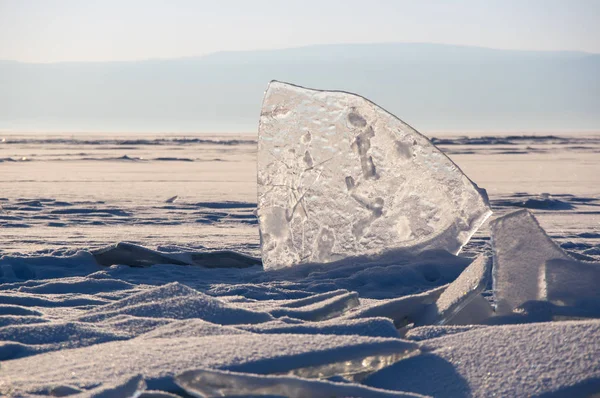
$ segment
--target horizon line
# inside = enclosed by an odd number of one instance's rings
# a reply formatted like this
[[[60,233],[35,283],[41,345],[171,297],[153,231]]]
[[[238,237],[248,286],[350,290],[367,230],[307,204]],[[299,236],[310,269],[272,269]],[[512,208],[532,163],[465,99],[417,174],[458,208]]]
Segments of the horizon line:
[[[63,131],[53,130],[5,130],[0,128],[0,135],[4,134],[11,135],[33,135],[37,134],[56,135],[74,135],[78,134],[91,135],[112,135],[116,134],[149,135],[175,135],[179,136],[188,135],[258,135],[258,131],[179,131],[167,131],[133,130],[128,131],[110,130],[106,131],[82,130]],[[512,134],[513,135],[539,135],[543,134],[548,135],[571,134],[600,134],[600,128],[593,128],[589,129],[575,129],[571,130],[565,129],[502,129],[496,130],[474,129],[451,129],[447,130],[441,129],[422,129],[417,131],[423,134],[454,134],[458,135],[463,134],[480,134],[484,136]]]
[[[203,54],[175,56],[173,57],[156,57],[127,60],[95,60],[83,61],[79,60],[51,61],[24,61],[8,59],[0,59],[0,63],[14,63],[36,65],[77,64],[97,64],[120,63],[135,63],[142,62],[163,61],[182,60],[194,58],[202,58],[221,54],[242,53],[249,53],[254,52],[259,53],[274,52],[319,47],[344,46],[396,45],[428,45],[476,49],[496,51],[500,52],[543,53],[566,53],[586,55],[600,55],[600,53],[580,50],[552,50],[518,49],[490,47],[472,45],[446,43],[436,42],[413,42],[392,41],[388,42],[325,43],[301,45],[297,46],[266,49],[234,50],[227,50],[210,52]]]

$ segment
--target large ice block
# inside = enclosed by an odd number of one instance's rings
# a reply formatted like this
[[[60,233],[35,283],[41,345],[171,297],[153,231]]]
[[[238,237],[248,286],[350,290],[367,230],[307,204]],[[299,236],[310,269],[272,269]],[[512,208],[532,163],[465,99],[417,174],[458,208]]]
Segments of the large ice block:
[[[499,218],[491,222],[492,245],[494,254],[493,271],[493,284],[496,303],[496,314],[503,315],[511,313],[515,308],[528,301],[546,299],[547,293],[547,284],[545,274],[545,266],[547,261],[554,260],[572,260],[559,246],[554,243],[541,227],[533,215],[527,210],[519,210]]]
[[[396,117],[363,97],[345,92],[313,90],[275,81],[269,84],[264,98],[259,126],[258,161],[258,217],[260,225],[263,263],[266,270],[312,262],[325,263],[358,256],[376,257],[401,249],[417,252],[427,249],[443,249],[456,254],[491,213],[485,191],[479,188],[446,156],[425,137]]]

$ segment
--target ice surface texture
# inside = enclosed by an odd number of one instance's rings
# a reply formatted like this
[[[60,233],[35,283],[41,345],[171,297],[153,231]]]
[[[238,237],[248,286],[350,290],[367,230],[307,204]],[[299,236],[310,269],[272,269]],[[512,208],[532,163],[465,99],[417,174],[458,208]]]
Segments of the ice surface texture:
[[[454,282],[450,284],[440,296],[436,303],[429,306],[424,310],[415,323],[416,326],[435,324],[447,324],[464,309],[467,305],[475,300],[485,288],[489,277],[491,267],[491,263],[486,256],[480,255]]]
[[[302,398],[307,397],[320,398],[343,397],[381,398],[415,398],[424,396],[410,393],[393,392],[350,384],[319,380],[308,380],[295,377],[267,376],[223,371],[203,370],[194,370],[182,374],[177,377],[178,384],[187,392],[196,396],[209,397],[236,396],[279,396],[291,398]]]
[[[596,316],[600,315],[600,263],[591,263],[575,260],[553,259],[545,263],[544,274],[546,285],[546,298],[555,304],[576,307],[582,307],[596,312]]]
[[[545,279],[542,274],[545,262],[554,259],[570,260],[569,256],[552,241],[528,210],[520,210],[494,220],[491,224],[492,244],[494,252],[493,280],[497,306],[496,311],[498,315],[507,314],[527,301],[545,299]]]
[[[379,257],[403,249],[410,249],[413,253],[426,249],[443,249],[456,254],[491,213],[486,193],[466,177],[457,166],[425,137],[408,125],[375,104],[360,96],[344,92],[312,90],[284,83],[272,81],[266,91],[260,117],[258,152],[258,214],[261,236],[263,264],[266,270],[313,262],[327,263],[357,256]]]
[[[600,312],[600,295],[597,288],[600,283],[600,264],[575,260],[562,250],[546,233],[528,210],[520,210],[494,220],[491,224],[492,239],[494,254],[494,292],[497,304],[496,313],[500,315],[507,315],[520,306],[527,312],[545,310],[560,316],[569,316],[572,312],[554,306],[570,307],[577,310],[577,316],[598,316]],[[543,305],[535,301],[548,301],[550,305]]]

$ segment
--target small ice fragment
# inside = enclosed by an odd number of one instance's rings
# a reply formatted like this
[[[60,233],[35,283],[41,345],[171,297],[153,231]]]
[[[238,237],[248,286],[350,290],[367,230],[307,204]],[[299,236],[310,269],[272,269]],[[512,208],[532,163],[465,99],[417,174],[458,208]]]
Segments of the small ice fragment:
[[[389,318],[393,321],[395,328],[400,328],[404,327],[418,319],[424,311],[436,301],[448,286],[448,284],[440,287],[421,293],[388,300],[384,300],[380,303],[365,306],[348,315],[347,319],[353,319],[377,317],[384,317]]]
[[[474,325],[483,323],[490,318],[495,315],[492,306],[488,300],[480,294],[476,294],[462,309],[446,322],[447,325]]]
[[[176,377],[176,383],[187,392],[195,396],[202,397],[247,396],[281,396],[291,398],[302,398],[306,397],[319,398],[342,397],[383,398],[404,397],[420,397],[420,395],[408,393],[387,391],[375,388],[352,384],[320,380],[310,380],[289,376],[271,376],[214,370],[205,370],[199,369],[185,372]]]
[[[138,398],[179,398],[182,396],[169,393],[164,391],[152,390],[147,390],[143,392],[139,396]]]
[[[424,136],[382,108],[360,96],[344,92],[313,90],[274,81],[269,84],[264,98],[259,125],[258,160],[258,214],[261,236],[262,259],[266,270],[306,263],[327,263],[360,256],[378,257],[404,248],[414,253],[429,249],[442,249],[456,254],[491,213],[485,191],[468,179],[456,165]]]
[[[472,324],[468,325],[445,325],[441,326],[437,325],[429,325],[413,328],[408,330],[404,338],[418,342],[435,338],[451,335],[462,333],[469,331],[486,327],[486,325],[475,325]]]
[[[122,380],[109,385],[103,385],[80,395],[82,396],[92,398],[134,398],[139,397],[146,388],[146,384],[141,375],[134,375],[136,376],[125,378]]]
[[[572,260],[559,246],[554,243],[541,227],[533,215],[527,210],[520,210],[498,218],[491,222],[492,245],[494,254],[493,273],[493,286],[497,306],[495,311],[499,315],[506,315],[527,301],[544,299],[546,295],[546,284],[544,272],[546,262],[553,259]]]
[[[372,373],[391,365],[399,361],[419,354],[421,352],[418,350],[408,350],[398,353],[381,353],[377,355],[358,355],[354,358],[342,361],[327,364],[294,369],[286,372],[280,374],[285,375],[307,378],[327,379],[336,376],[340,376],[347,380],[359,382]]]
[[[330,319],[341,315],[350,309],[358,306],[359,304],[358,294],[355,292],[349,292],[326,299],[321,302],[314,303],[298,308],[279,308],[269,311],[273,316],[278,317],[286,316],[288,317],[310,321],[321,321]]]
[[[164,253],[126,242],[120,242],[114,245],[92,251],[94,258],[99,265],[109,266],[117,264],[122,265],[127,265],[135,267],[145,267],[157,264],[192,265],[196,265],[208,268],[246,268],[261,265],[261,260],[241,253],[227,250],[223,250],[208,252],[192,252],[181,256],[177,256],[171,253]]]
[[[110,266],[115,264],[128,265],[138,267],[143,267],[158,264],[165,264],[188,265],[188,263],[172,258],[165,254],[137,245],[125,242],[118,242],[120,243],[93,251],[92,253],[97,263],[106,266]]]
[[[176,195],[166,200],[165,203],[173,203],[178,199],[178,195]]]
[[[485,289],[488,281],[491,267],[491,262],[489,258],[481,254],[461,273],[457,279],[448,286],[435,303],[427,307],[419,318],[415,321],[415,326],[419,326],[432,324],[443,325],[448,323],[462,310]]]
[[[58,385],[50,388],[49,392],[48,390],[48,395],[55,397],[60,397],[78,394],[85,392],[81,388],[69,385]]]

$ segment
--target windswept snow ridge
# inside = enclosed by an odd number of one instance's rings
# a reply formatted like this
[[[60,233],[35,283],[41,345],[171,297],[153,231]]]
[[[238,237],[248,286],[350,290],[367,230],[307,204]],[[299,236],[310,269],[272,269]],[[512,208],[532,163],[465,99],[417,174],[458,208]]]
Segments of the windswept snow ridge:
[[[540,269],[546,276],[547,297],[523,304],[513,313],[494,315],[481,292],[489,275],[489,261],[483,255],[473,261],[433,250],[385,264],[354,264],[331,268],[331,264],[308,264],[266,273],[259,267],[239,269],[158,264],[142,267],[92,265],[83,253],[71,258],[1,258],[0,267],[7,268],[14,264],[39,270],[54,262],[45,278],[1,284],[0,331],[0,393],[9,396],[83,394],[87,396],[186,396],[217,396],[234,391],[249,394],[282,394],[286,396],[436,396],[534,396],[546,394],[580,396],[600,391],[599,348],[597,342],[600,321],[553,322],[508,326],[490,326],[505,323],[557,320],[599,316],[596,292],[576,289],[596,281],[598,264],[566,260],[549,260]],[[523,221],[512,226],[527,231],[534,218],[521,214]],[[513,372],[527,364],[522,377]],[[493,243],[504,244],[497,233]],[[510,262],[519,263],[518,251]]]

